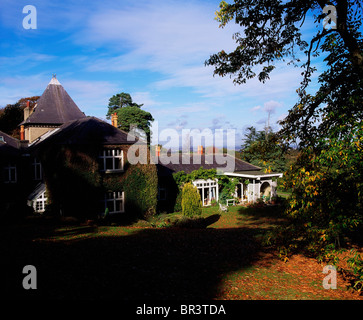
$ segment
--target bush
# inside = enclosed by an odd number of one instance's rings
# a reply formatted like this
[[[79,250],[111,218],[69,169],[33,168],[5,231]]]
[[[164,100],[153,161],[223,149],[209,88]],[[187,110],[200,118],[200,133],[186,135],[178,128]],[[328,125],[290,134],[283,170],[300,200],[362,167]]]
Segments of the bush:
[[[181,212],[182,210],[182,192],[183,191],[179,190],[178,195],[177,195],[174,207],[174,212]]]
[[[192,185],[191,183],[186,183],[188,184],[185,184],[182,190],[182,212],[184,216],[188,216],[191,217],[197,215],[201,215],[202,211],[202,204],[199,193],[197,188]]]

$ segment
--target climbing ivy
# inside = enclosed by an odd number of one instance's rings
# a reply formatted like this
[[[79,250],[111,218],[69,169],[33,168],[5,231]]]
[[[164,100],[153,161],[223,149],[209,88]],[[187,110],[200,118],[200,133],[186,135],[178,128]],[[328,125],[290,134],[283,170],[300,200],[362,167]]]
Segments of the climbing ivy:
[[[236,186],[240,183],[248,184],[250,181],[240,177],[230,177],[223,175],[218,175],[216,169],[205,169],[201,166],[199,169],[195,170],[188,174],[183,171],[178,172],[173,174],[174,179],[179,188],[182,188],[184,184],[189,183],[198,179],[206,180],[211,179],[211,180],[218,179],[219,188],[220,190],[219,197],[220,201],[225,202],[226,199],[230,198],[235,191]]]

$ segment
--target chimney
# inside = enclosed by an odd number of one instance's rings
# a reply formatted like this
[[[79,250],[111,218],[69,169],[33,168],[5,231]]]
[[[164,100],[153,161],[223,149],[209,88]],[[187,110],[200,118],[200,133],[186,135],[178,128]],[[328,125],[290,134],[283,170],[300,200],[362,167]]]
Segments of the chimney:
[[[198,146],[198,154],[203,155],[204,153],[204,151],[203,146]]]
[[[32,112],[32,108],[30,106],[30,102],[31,101],[27,100],[26,107],[24,109],[24,121],[30,116]]]
[[[21,141],[25,140],[25,134],[24,125],[21,125],[20,128],[20,139]]]
[[[161,148],[158,144],[155,149],[155,155],[156,157],[160,157],[160,152]]]
[[[111,117],[111,122],[112,126],[116,127],[117,129],[118,127],[118,123],[117,114],[116,112],[112,114]]]

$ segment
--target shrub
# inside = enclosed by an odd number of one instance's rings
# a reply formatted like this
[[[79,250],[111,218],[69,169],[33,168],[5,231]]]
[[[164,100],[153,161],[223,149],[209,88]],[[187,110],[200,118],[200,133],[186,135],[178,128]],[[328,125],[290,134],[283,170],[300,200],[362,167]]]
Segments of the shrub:
[[[174,212],[181,212],[182,210],[182,192],[180,189],[176,198],[174,208]]]
[[[192,183],[189,183],[185,184],[182,190],[182,211],[183,215],[191,217],[197,215],[201,215],[202,211],[202,204],[199,193],[198,189],[191,184]]]

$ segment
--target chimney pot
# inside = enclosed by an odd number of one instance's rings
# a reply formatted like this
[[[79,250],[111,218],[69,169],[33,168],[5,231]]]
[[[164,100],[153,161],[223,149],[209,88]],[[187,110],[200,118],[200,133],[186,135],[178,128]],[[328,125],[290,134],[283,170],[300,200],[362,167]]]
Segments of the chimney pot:
[[[198,146],[198,154],[203,155],[204,153],[203,146]]]
[[[21,125],[20,128],[20,139],[21,141],[25,140],[25,134],[24,125]]]
[[[117,129],[118,125],[117,113],[116,112],[112,114],[111,117],[111,122],[112,126],[116,127]]]

